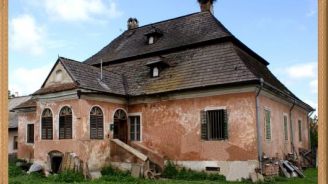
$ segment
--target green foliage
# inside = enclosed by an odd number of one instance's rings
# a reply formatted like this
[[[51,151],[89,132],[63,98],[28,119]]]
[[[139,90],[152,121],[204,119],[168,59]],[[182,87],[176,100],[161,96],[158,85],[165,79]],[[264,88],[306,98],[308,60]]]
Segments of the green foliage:
[[[121,171],[110,166],[106,167],[104,167],[101,172],[102,175],[105,176],[130,176],[130,173],[126,171],[126,172]]]
[[[9,166],[8,170],[9,172],[9,177],[13,177],[21,175],[24,175],[24,172],[21,170],[22,169],[14,164],[10,163]]]
[[[197,181],[201,180],[218,181],[224,181],[227,179],[222,175],[221,175],[214,173],[210,173],[210,174],[203,171],[203,172],[192,171],[192,170],[184,168],[178,169],[177,168],[172,162],[168,162],[168,163],[165,167],[162,176],[166,178],[182,180]]]
[[[317,116],[312,117],[314,118],[310,118],[310,136],[311,148],[317,148],[318,146],[318,120]]]
[[[164,170],[162,174],[163,177],[168,178],[175,179],[179,172],[176,167],[173,163],[169,161],[164,168]]]
[[[82,173],[70,171],[66,170],[68,171],[64,171],[58,174],[59,175],[54,175],[48,178],[56,182],[62,182],[67,183],[80,182],[84,181],[84,177]]]
[[[129,172],[126,171],[126,172],[121,171],[110,166],[103,168],[101,172],[102,176],[101,180],[102,180],[110,182],[117,182],[128,183],[132,182],[133,183],[137,183],[138,179],[132,177]]]

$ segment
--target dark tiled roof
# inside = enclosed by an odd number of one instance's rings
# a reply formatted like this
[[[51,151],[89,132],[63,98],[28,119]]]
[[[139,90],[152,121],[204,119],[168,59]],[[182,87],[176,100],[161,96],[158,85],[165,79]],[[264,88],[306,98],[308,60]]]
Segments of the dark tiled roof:
[[[77,84],[73,83],[67,83],[63,84],[56,84],[46,87],[40,89],[34,93],[32,94],[36,95],[40,95],[45,94],[58,92],[74,89],[78,88]]]
[[[46,88],[42,88],[33,94],[41,94],[50,93],[68,90],[70,89],[81,88],[98,91],[121,95],[126,95],[124,87],[123,78],[122,76],[114,73],[103,70],[103,76],[101,81],[101,69],[93,66],[82,63],[77,61],[62,57],[60,56],[59,61],[63,66],[72,78],[75,83],[62,84],[58,85],[53,85]]]
[[[21,96],[23,97],[19,97],[11,98],[10,97],[8,105],[9,113],[9,123],[8,127],[9,129],[13,129],[18,128],[18,116],[17,112],[12,111],[16,108],[16,107],[32,98],[30,97],[32,96]]]
[[[32,98],[33,99],[29,99],[28,101],[22,103],[16,107],[15,106],[14,110],[18,109],[31,108],[35,108],[36,106],[36,100]]]
[[[133,96],[151,94],[194,88],[241,82],[256,80],[257,78],[246,66],[235,51],[231,42],[224,42],[218,44],[210,45],[167,54],[160,57],[168,63],[172,63],[170,67],[165,68],[160,72],[160,76],[155,78],[150,77],[150,68],[146,65],[151,62],[158,60],[158,57],[153,57],[116,64],[106,67],[107,70],[115,72],[119,72],[127,78],[127,85],[128,93]]]
[[[78,87],[103,92],[121,95],[135,96],[156,94],[173,91],[224,85],[235,85],[253,82],[259,84],[260,78],[264,79],[267,89],[296,100],[307,109],[312,108],[300,100],[279,81],[270,71],[267,67],[268,63],[233,36],[213,15],[207,12],[202,12],[140,27],[136,29],[126,31],[107,46],[96,54],[88,59],[83,63],[78,62],[65,58],[58,58],[75,82]],[[163,34],[157,42],[151,45],[145,43],[145,34],[155,28],[160,30]],[[160,64],[162,68],[159,77],[154,78],[150,77],[151,65]],[[99,64],[101,58],[106,65],[103,71],[103,80],[100,81],[100,72]],[[158,52],[165,50],[167,52]]]
[[[104,62],[117,60],[134,56],[136,56],[165,50],[179,47],[216,39],[231,36],[228,30],[209,12],[201,12],[160,22],[147,25],[134,29],[126,31],[97,53],[84,62],[91,65],[100,63],[100,58],[102,58]],[[145,34],[154,29],[154,28],[159,29],[164,34],[154,44],[150,45],[146,44],[146,39]]]

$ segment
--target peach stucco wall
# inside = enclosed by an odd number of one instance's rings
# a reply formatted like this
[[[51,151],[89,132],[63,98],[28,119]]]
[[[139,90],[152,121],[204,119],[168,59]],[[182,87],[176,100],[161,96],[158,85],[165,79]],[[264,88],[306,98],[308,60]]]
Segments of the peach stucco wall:
[[[129,106],[129,113],[142,113],[142,144],[147,147],[161,154],[166,156],[166,159],[175,160],[218,160],[222,161],[243,160],[257,160],[256,124],[255,99],[255,93],[246,93],[242,94],[233,94],[199,98],[164,101]],[[228,111],[228,140],[220,141],[207,141],[201,140],[200,129],[200,111],[211,107],[225,107]]]
[[[17,154],[18,158],[24,159],[27,160],[32,160],[34,157],[34,144],[31,144],[27,143],[27,125],[30,124],[36,124],[38,121],[34,112],[24,112],[26,113],[21,113],[19,114],[18,125],[18,150]]]
[[[113,123],[113,115],[117,109],[124,109],[129,115],[141,115],[141,144],[147,148],[164,156],[164,160],[189,161],[246,161],[258,159],[257,140],[255,92],[246,92],[248,93],[231,94],[203,97],[169,100],[155,100],[127,106],[114,103],[82,99],[77,99],[49,102],[38,102],[36,112],[26,113],[20,113],[19,120],[19,145],[18,158],[33,159],[44,166],[48,166],[48,153],[52,151],[73,152],[84,161],[88,163],[89,169],[97,169],[110,162],[110,140],[113,136],[109,125]],[[289,114],[290,104],[275,100],[261,94],[259,98],[260,110],[259,108],[263,151],[269,157],[277,156],[281,157],[285,154],[291,152]],[[201,140],[200,129],[200,112],[204,109],[226,108],[228,112],[228,139],[220,141],[209,141]],[[307,113],[296,106],[292,112],[294,141],[296,150],[300,147],[308,148],[308,136]],[[99,106],[104,112],[104,140],[90,140],[89,115],[92,106]],[[59,115],[60,109],[65,106],[72,107],[73,117],[73,140],[58,140]],[[41,140],[40,133],[40,123],[42,111],[46,108],[50,108],[53,114],[53,140]],[[269,141],[265,139],[264,109],[271,110],[272,139]],[[26,144],[26,124],[35,124],[35,144]],[[283,118],[284,113],[288,115],[288,141],[284,141]],[[298,119],[302,119],[302,143],[298,138]]]
[[[276,100],[272,98],[266,96],[260,95],[260,120],[262,132],[262,139],[263,151],[267,156],[272,157],[278,157],[282,158],[288,153],[292,153],[291,144],[291,137],[293,136],[295,151],[298,152],[298,148],[309,148],[309,131],[307,119],[307,112],[301,109],[297,106],[294,106],[293,110],[291,111],[292,115],[292,135],[291,135],[290,116],[291,103],[283,103]],[[266,108],[271,111],[271,140],[266,140],[265,135],[265,116],[264,112]],[[286,141],[284,137],[284,130],[283,117],[285,113],[288,118],[288,140]],[[302,142],[299,142],[298,129],[298,119],[302,119]]]
[[[34,160],[43,165],[47,165],[48,153],[52,151],[59,151],[63,153],[68,152],[74,152],[81,159],[88,162],[89,169],[98,168],[107,162],[109,158],[109,139],[108,135],[112,136],[109,131],[109,125],[113,120],[113,114],[116,108],[126,108],[121,105],[96,101],[78,99],[74,100],[70,100],[51,102],[39,102],[35,114],[31,119],[31,122],[35,124],[35,143],[30,145],[25,143],[27,141],[21,141],[21,147],[27,148],[32,147],[34,148]],[[90,111],[93,106],[99,106],[103,110],[104,118],[104,140],[90,140],[89,125],[89,115]],[[67,106],[71,107],[73,115],[73,139],[69,140],[59,140],[59,113],[62,107]],[[40,126],[40,119],[42,112],[45,108],[50,108],[53,114],[53,140],[42,140],[40,134],[41,133]],[[24,154],[26,149],[20,150],[21,154],[19,154],[19,158],[25,158]],[[26,135],[26,129],[20,128],[21,135]],[[23,120],[21,123],[24,124]]]

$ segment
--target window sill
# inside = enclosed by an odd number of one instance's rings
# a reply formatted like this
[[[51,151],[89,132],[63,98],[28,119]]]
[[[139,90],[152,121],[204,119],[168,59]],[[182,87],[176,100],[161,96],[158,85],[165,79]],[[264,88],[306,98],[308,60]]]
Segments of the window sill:
[[[228,139],[209,139],[207,140],[201,139],[201,141],[208,142],[220,142],[223,141],[221,142],[226,141],[230,140]]]

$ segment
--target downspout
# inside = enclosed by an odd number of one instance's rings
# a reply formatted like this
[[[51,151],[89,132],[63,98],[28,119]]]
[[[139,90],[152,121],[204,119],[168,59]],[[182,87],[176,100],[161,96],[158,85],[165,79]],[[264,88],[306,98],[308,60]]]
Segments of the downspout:
[[[294,100],[292,106],[289,111],[290,123],[290,133],[291,137],[290,135],[291,139],[291,149],[293,154],[295,153],[294,142],[293,126],[292,113],[293,108],[294,110],[296,100]]]
[[[260,110],[259,101],[259,95],[262,90],[263,86],[263,82],[264,82],[263,78],[260,78],[260,84],[258,92],[257,90],[256,99],[256,117],[257,135],[258,152],[258,156],[260,172],[262,174],[262,142],[262,135],[260,123],[260,113],[259,108]]]

